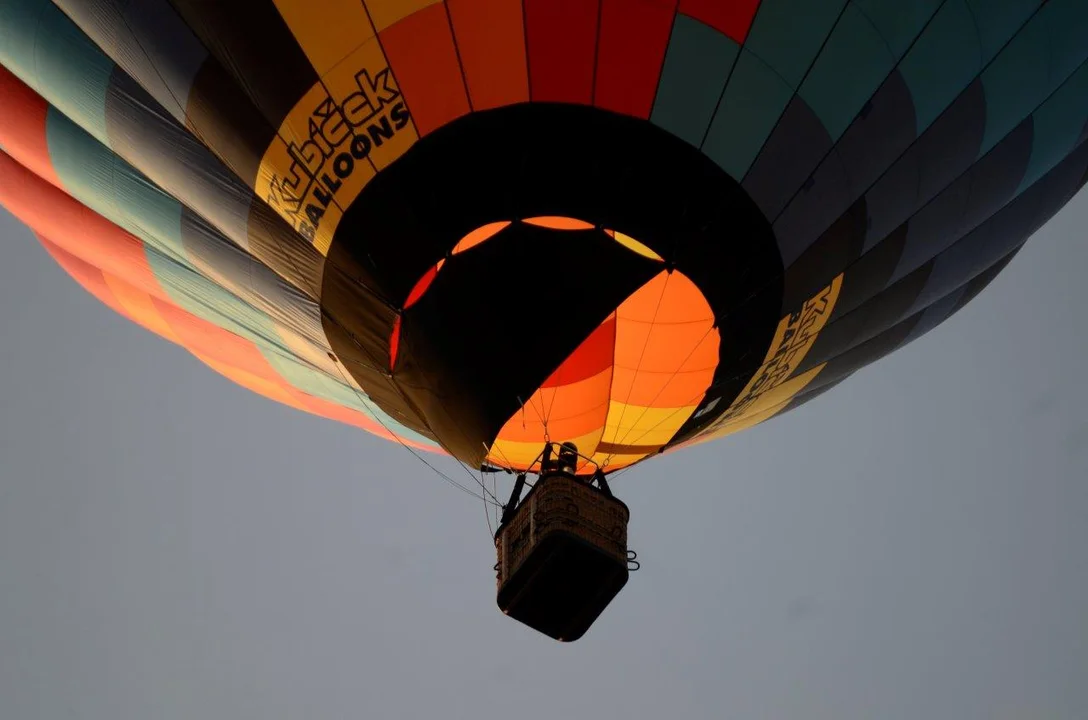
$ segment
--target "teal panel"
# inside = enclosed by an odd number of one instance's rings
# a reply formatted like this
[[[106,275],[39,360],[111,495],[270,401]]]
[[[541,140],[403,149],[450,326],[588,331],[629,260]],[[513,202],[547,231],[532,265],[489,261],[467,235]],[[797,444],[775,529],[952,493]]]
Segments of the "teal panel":
[[[820,3],[809,0],[763,0],[757,12],[746,42],[745,47],[774,69],[791,88],[797,88],[826,40],[846,4],[845,0],[826,0]]]
[[[742,179],[754,161],[793,95],[793,91],[771,68],[745,49],[741,53],[703,147],[703,152],[738,181]]]
[[[1017,194],[1029,187],[1067,156],[1075,147],[1088,123],[1088,64],[1081,67],[1056,93],[1033,114],[1034,134],[1032,153],[1027,170]]]
[[[1005,45],[1023,26],[1042,3],[1042,0],[967,0],[975,19],[982,55],[983,64],[989,63],[1001,50]]]
[[[1056,80],[1071,75],[1084,62],[1088,44],[1088,3],[1083,0],[1052,0],[1040,11],[1039,18],[1045,21],[1049,29],[1049,51],[1051,62],[1051,79]]]
[[[698,21],[683,15],[677,15],[662,71],[657,95],[650,119],[655,124],[697,147],[701,144],[718,103],[739,49],[737,43],[718,31]]]
[[[1053,0],[1022,29],[998,56],[982,76],[987,102],[987,126],[980,154],[988,151],[1037,108],[1088,58],[1088,43],[1083,41],[1088,34],[1088,5],[1082,0]]]
[[[274,323],[268,315],[243,302],[193,269],[182,264],[145,245],[145,253],[152,271],[171,299],[178,307],[196,316],[258,345],[267,356],[264,347],[271,346],[286,354],[290,352],[283,343]]]
[[[194,315],[258,344],[263,351],[269,344],[289,353],[282,342],[274,321],[267,315],[198,272],[189,262],[181,237],[182,208],[177,202],[51,106],[47,118],[47,139],[51,160],[59,178],[72,197],[141,240],[151,268],[172,302]]]
[[[900,71],[911,92],[916,114],[916,126],[920,135],[977,76],[981,69],[981,55],[974,17],[964,0],[947,0],[901,63]]]
[[[46,132],[51,163],[69,194],[104,217],[166,255],[189,264],[181,235],[181,205],[156,186],[131,166],[51,106],[47,113]]]
[[[57,108],[70,117],[103,144],[109,146],[105,109],[106,92],[114,65],[67,17],[48,0],[0,0],[0,62]]]
[[[897,59],[892,56],[877,30],[860,10],[851,5],[847,7],[798,93],[817,115],[835,143],[891,71]]]
[[[388,430],[405,439],[434,447],[434,441],[419,434],[388,416],[361,392],[339,380],[324,373],[306,364],[294,356],[277,353],[265,353],[272,367],[294,387],[307,394],[359,412],[374,420]]]
[[[897,59],[902,57],[930,19],[941,5],[942,0],[854,0],[850,3],[863,12],[887,44],[889,52]]]

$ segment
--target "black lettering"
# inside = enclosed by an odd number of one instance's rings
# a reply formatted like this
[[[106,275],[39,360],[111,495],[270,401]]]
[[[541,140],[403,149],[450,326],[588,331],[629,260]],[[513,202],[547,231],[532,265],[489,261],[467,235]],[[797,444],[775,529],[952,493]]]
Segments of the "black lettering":
[[[368,125],[368,133],[375,146],[380,147],[385,139],[392,139],[394,132],[388,117],[382,117],[379,121]]]
[[[394,124],[394,129],[398,131],[404,128],[408,123],[410,119],[410,116],[403,102],[398,102],[393,107],[390,114]]]
[[[315,237],[316,231],[314,227],[303,221],[298,228],[300,234],[308,240],[313,241]]]
[[[332,193],[319,185],[314,188],[314,195],[317,199],[324,207],[328,207],[328,206],[332,200]]]
[[[339,189],[343,183],[338,179],[330,178],[327,173],[322,173],[322,177],[321,180],[331,193],[335,194]]]
[[[353,137],[350,147],[351,153],[354,158],[361,161],[367,157],[372,147],[370,139],[365,135],[357,135]]]
[[[335,174],[342,179],[348,177],[352,172],[354,168],[354,159],[350,153],[344,152],[336,156],[333,162],[333,169]]]
[[[306,211],[306,216],[315,227],[318,225],[325,212],[324,209],[312,204],[307,204]]]

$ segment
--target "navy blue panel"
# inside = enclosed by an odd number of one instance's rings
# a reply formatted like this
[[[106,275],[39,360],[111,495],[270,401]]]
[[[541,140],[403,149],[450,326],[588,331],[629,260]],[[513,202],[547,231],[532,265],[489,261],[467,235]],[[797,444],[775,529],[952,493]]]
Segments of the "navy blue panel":
[[[961,287],[923,310],[918,322],[912,330],[908,338],[904,341],[904,345],[914,341],[938,326],[952,314],[965,293],[965,288]]]
[[[881,179],[867,195],[872,220],[866,244],[867,248],[875,244],[895,227],[909,218],[919,206],[932,198],[972,165],[978,155],[985,129],[985,98],[982,84],[975,80],[917,141],[886,177]]]
[[[831,139],[818,117],[802,98],[795,96],[790,102],[774,130],[743,181],[742,185],[760,208],[768,219],[775,219],[792,196],[803,184],[832,146]]]
[[[964,175],[931,201],[910,220],[907,244],[899,266],[892,278],[893,282],[950,246],[964,234],[983,223],[1012,199],[1030,162],[1033,142],[1033,124],[1030,117],[1007,136]]]
[[[819,384],[815,387],[811,389],[807,388],[790,400],[784,409],[776,414],[780,415],[786,412],[794,410],[821,396],[827,392],[833,389],[847,378],[840,378],[827,384]],[[818,384],[819,378],[816,379]]]
[[[819,335],[812,348],[799,366],[797,372],[803,372],[842,354],[891,328],[910,315],[910,310],[919,294],[926,285],[932,266],[927,264],[899,282],[868,300],[852,311],[832,320]]]
[[[799,256],[852,204],[865,193],[910,145],[916,137],[912,99],[901,75],[893,73],[859,114],[832,151],[813,175],[811,187],[794,196],[774,225],[786,263]]]
[[[959,294],[958,302],[949,314],[946,320],[958,312],[982,292],[1007,266],[1013,260],[1024,246],[1020,245],[990,268],[970,281]]]
[[[848,207],[855,196],[851,189],[845,168],[837,152],[833,151],[825,160],[794,197],[793,201],[773,226],[785,266],[789,267],[802,254],[816,236],[817,228],[826,227],[830,209]],[[860,229],[858,237],[860,249],[864,237],[864,230]]]
[[[1088,145],[1081,145],[1073,154],[1053,169],[1039,181],[989,220],[938,257],[929,283],[917,301],[916,307],[924,307],[993,265],[999,259],[1018,247],[1072,197],[1082,184],[1088,165]]]

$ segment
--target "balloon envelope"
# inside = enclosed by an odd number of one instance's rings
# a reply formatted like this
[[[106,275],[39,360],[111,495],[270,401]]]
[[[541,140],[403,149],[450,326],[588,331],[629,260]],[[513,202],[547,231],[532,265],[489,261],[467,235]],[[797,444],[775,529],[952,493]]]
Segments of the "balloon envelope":
[[[473,464],[529,468],[545,441],[570,442],[609,472],[660,452],[734,433],[798,406],[949,318],[994,279],[1027,239],[1082,187],[1088,168],[1088,5],[1081,1],[689,0],[0,0],[0,202],[24,222],[70,275],[110,308],[187,350],[229,379],[279,402]]]

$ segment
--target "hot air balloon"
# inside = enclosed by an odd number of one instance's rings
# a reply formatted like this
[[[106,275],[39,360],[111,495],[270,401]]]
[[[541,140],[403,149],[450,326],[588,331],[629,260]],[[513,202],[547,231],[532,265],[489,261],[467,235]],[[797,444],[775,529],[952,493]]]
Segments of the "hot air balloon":
[[[1088,169],[1088,5],[1082,0],[23,0],[0,0],[0,203],[25,223],[69,275],[110,308],[187,350],[220,374],[275,401],[359,427],[418,450],[446,453],[472,469],[509,471],[516,479],[496,537],[499,605],[512,616],[561,641],[580,638],[628,579],[627,507],[613,496],[606,477],[656,455],[732,434],[799,406],[945,321],[988,285],[1032,234],[1081,189]]]

